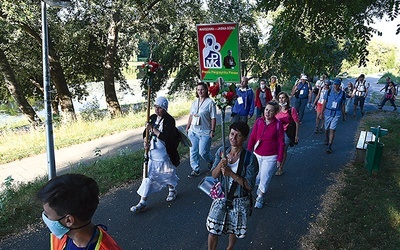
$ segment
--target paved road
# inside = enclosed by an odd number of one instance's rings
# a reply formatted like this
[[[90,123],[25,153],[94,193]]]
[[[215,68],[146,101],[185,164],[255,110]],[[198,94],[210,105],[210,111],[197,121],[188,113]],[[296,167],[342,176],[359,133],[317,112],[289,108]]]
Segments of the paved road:
[[[355,147],[353,142],[356,137],[360,116],[354,118],[349,116],[346,122],[340,123],[333,147],[333,153],[329,155],[325,153],[324,134],[313,134],[315,115],[314,111],[308,111],[300,130],[300,142],[298,146],[290,148],[286,170],[283,176],[273,178],[266,196],[267,205],[263,209],[254,211],[248,222],[248,234],[244,240],[238,240],[236,249],[299,249],[299,238],[308,233],[309,223],[314,220],[320,209],[321,197],[334,180],[334,176],[354,157]],[[93,222],[107,225],[109,232],[124,249],[207,249],[207,232],[205,226],[205,221],[211,202],[196,186],[202,177],[208,174],[204,169],[201,177],[191,180],[186,177],[190,170],[188,159],[178,167],[179,184],[177,200],[171,203],[165,201],[167,190],[151,196],[146,211],[136,214],[129,213],[129,208],[139,200],[136,191],[141,182],[137,181],[103,196],[98,209]],[[0,243],[0,249],[48,249],[48,228],[38,227],[34,232],[22,233],[21,237],[10,238]],[[227,241],[227,236],[220,238],[219,249],[225,249]],[[367,110],[374,109],[376,105],[367,105]]]

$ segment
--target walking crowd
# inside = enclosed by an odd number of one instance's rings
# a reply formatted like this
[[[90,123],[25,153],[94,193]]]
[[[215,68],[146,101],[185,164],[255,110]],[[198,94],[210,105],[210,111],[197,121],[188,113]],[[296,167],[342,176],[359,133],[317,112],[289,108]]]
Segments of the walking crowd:
[[[210,172],[215,181],[210,191],[219,189],[218,196],[214,197],[206,221],[206,228],[208,232],[208,249],[217,249],[219,235],[228,234],[229,238],[227,249],[233,249],[237,239],[244,238],[247,230],[247,217],[251,215],[252,208],[260,209],[264,207],[269,184],[274,176],[280,176],[284,173],[288,149],[299,143],[299,128],[303,122],[305,112],[307,107],[316,113],[314,133],[325,133],[326,154],[331,154],[336,131],[340,121],[344,121],[352,106],[354,117],[360,109],[361,116],[365,114],[364,105],[370,86],[362,73],[356,80],[344,86],[339,78],[329,79],[324,75],[313,85],[307,76],[302,74],[293,86],[290,93],[282,91],[276,76],[271,76],[269,80],[261,79],[255,91],[249,87],[249,78],[243,76],[235,91],[236,97],[231,110],[231,121],[227,137],[229,145],[225,147],[219,147],[214,155],[211,154],[211,146],[216,130],[217,105],[209,95],[209,84],[202,82],[198,83],[195,90],[196,98],[192,104],[185,132],[179,132],[175,126],[175,120],[168,112],[169,101],[161,96],[154,101],[154,112],[146,126],[143,135],[143,145],[148,154],[147,171],[137,192],[140,198],[137,204],[131,207],[130,211],[136,213],[146,209],[148,197],[152,194],[168,188],[166,201],[171,202],[176,199],[179,179],[175,168],[181,163],[177,149],[180,137],[185,136],[190,139],[190,171],[187,177],[193,179],[201,175],[203,161],[206,170]],[[102,226],[92,224],[91,219],[98,205],[98,187],[94,180],[84,176],[68,174],[58,177],[50,181],[39,192],[38,197],[43,204],[44,211],[42,217],[52,233],[51,240],[53,249],[82,249],[120,249]],[[386,85],[380,90],[386,92],[380,101],[379,110],[389,101],[397,109],[394,101],[397,94],[394,82],[388,76]],[[255,113],[255,120],[251,129],[248,123]]]

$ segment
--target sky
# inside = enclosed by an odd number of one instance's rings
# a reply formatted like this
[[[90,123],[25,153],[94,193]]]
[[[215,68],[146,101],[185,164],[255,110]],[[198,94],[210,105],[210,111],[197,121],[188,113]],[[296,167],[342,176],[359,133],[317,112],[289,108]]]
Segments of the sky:
[[[400,34],[396,36],[396,33],[397,25],[400,24],[400,17],[399,17],[393,21],[389,22],[384,21],[384,19],[380,21],[373,25],[371,26],[377,29],[383,33],[382,36],[379,36],[375,35],[374,38],[380,41],[384,41],[384,42],[397,45],[399,49],[400,47]]]

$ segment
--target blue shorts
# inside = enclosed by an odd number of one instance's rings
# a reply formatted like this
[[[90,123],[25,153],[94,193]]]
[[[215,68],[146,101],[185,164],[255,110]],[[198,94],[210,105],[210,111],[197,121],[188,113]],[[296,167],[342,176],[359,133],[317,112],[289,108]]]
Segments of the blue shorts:
[[[325,125],[325,130],[336,130],[337,124],[340,117],[338,116],[325,116],[325,122],[324,127]]]

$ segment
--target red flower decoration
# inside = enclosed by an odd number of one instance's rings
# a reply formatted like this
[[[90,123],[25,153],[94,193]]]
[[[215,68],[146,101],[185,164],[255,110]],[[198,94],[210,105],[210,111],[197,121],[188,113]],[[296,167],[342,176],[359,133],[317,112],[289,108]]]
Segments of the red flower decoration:
[[[163,70],[162,69],[161,65],[157,62],[150,60],[149,61],[143,64],[142,67],[144,70],[145,68],[145,77],[151,77],[149,76],[156,74],[159,70]]]
[[[217,85],[210,86],[209,89],[209,90],[211,97],[214,97],[218,94],[219,90],[219,84],[215,84]]]
[[[214,99],[216,103],[217,107],[223,110],[228,106],[233,106],[234,102],[236,98],[236,87],[232,82],[232,84],[228,86],[223,86],[221,89],[219,83],[217,83],[213,86],[210,86],[209,89],[210,94]]]

